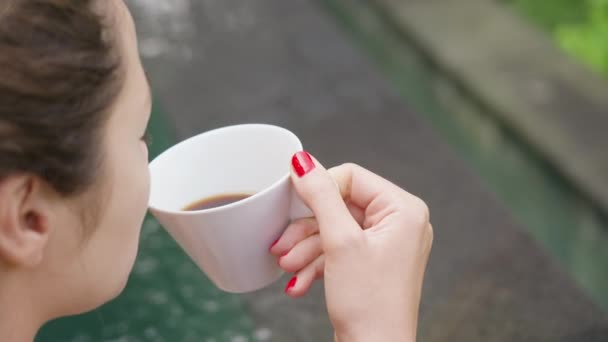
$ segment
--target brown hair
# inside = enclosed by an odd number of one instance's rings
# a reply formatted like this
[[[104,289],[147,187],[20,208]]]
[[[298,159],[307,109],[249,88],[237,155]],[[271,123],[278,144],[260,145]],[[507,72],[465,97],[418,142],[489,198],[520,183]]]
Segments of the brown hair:
[[[92,183],[101,164],[101,129],[107,120],[109,108],[120,90],[122,83],[119,74],[120,59],[114,41],[110,39],[102,17],[95,9],[96,0],[1,0],[0,9],[0,180],[15,173],[31,173],[48,182],[55,190],[64,195],[73,195],[86,189]]]

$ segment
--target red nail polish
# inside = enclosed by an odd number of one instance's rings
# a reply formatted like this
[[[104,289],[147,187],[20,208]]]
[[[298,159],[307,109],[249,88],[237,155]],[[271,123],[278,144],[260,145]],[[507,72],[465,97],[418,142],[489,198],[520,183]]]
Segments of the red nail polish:
[[[294,154],[292,158],[292,165],[298,176],[301,177],[305,175],[314,169],[315,165],[313,160],[309,153],[305,151],[301,151]]]
[[[271,245],[269,248],[269,250],[273,248],[278,242],[280,238],[277,238]]]
[[[293,277],[288,283],[285,289],[285,291],[286,293],[290,291],[296,284],[297,280],[297,277]]]

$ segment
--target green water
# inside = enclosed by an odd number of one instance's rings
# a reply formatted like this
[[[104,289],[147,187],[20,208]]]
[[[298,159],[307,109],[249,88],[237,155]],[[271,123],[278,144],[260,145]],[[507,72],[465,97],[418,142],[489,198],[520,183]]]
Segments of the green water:
[[[143,226],[138,257],[126,289],[116,300],[88,314],[57,320],[45,326],[37,337],[36,341],[86,342],[90,341],[125,342],[149,341],[154,342],[215,342],[226,341],[241,342],[252,341],[253,324],[246,312],[239,297],[222,292],[215,288],[152,217],[148,216]],[[172,144],[173,137],[164,116],[155,104],[149,128],[152,138],[151,159]]]
[[[608,310],[608,230],[607,213],[599,213],[590,202],[568,183],[560,177],[526,146],[518,142],[517,136],[500,125],[491,114],[491,108],[486,108],[474,100],[476,94],[468,94],[439,72],[408,37],[391,25],[381,11],[365,2],[350,2],[341,0],[322,1],[351,34],[360,47],[372,57],[409,103],[438,130],[442,136],[509,208],[513,214],[536,240],[544,247],[603,308]]]

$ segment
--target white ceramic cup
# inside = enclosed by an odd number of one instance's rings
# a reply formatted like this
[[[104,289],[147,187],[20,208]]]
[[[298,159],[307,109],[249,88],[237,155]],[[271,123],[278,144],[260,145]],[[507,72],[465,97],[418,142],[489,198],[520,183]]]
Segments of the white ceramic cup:
[[[290,162],[294,153],[302,150],[302,143],[292,132],[276,126],[260,124],[245,124],[221,128],[200,134],[177,144],[164,152],[150,163],[151,180],[150,211],[185,251],[213,282],[218,287],[228,292],[239,293],[255,291],[276,281],[283,273],[276,260],[268,251],[270,246],[282,233],[290,221],[297,218],[313,216],[309,209],[302,203],[293,190],[289,174]],[[219,194],[249,193],[254,195],[243,200],[219,207],[197,211],[182,211],[184,207],[198,200]]]

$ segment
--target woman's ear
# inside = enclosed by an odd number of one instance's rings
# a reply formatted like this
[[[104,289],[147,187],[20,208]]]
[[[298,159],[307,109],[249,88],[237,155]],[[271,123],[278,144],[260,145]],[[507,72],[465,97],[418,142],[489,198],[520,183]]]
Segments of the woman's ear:
[[[13,267],[35,267],[42,261],[45,248],[49,239],[50,231],[49,223],[52,213],[49,192],[45,183],[40,179],[31,175],[14,175],[0,180],[0,263]]]

